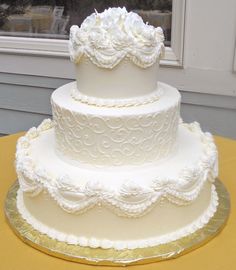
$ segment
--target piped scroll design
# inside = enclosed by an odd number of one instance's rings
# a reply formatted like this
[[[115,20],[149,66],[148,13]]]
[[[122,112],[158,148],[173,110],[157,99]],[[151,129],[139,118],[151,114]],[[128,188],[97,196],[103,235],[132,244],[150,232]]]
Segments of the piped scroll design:
[[[73,161],[77,161],[95,166],[101,167],[105,165],[117,166],[126,165],[140,165],[163,159],[167,157],[175,147],[176,136],[178,127],[179,111],[179,101],[171,107],[165,110],[155,112],[146,114],[117,116],[114,117],[99,115],[84,114],[79,112],[74,112],[60,106],[52,100],[52,104],[53,118],[56,124],[55,130],[57,151],[64,157]]]

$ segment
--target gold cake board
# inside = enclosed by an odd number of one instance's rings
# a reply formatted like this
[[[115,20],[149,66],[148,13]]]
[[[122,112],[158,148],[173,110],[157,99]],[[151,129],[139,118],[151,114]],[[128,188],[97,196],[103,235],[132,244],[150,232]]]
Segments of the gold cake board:
[[[95,265],[114,266],[143,264],[148,263],[175,258],[199,247],[206,243],[218,234],[222,229],[226,223],[230,210],[230,198],[228,193],[222,182],[217,179],[215,183],[216,189],[219,199],[219,204],[215,214],[205,226],[194,233],[169,243],[147,248],[140,248],[132,250],[120,250],[83,247],[69,244],[55,240],[37,231],[22,218],[17,209],[16,202],[16,197],[19,186],[17,180],[14,185],[10,188],[5,201],[5,214],[10,226],[19,238],[26,243],[35,248],[50,255],[63,259],[80,263]]]

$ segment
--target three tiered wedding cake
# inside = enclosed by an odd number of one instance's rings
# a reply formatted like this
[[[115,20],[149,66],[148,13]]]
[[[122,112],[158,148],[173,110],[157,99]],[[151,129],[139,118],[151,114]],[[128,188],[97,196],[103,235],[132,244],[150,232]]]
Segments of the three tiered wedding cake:
[[[101,13],[96,12],[83,21],[81,27],[72,26],[70,34],[70,53],[72,61],[76,64],[77,80],[55,90],[51,98],[53,120],[46,119],[38,128],[31,128],[17,143],[16,168],[20,185],[17,195],[17,207],[23,218],[38,231],[60,241],[84,247],[121,250],[150,247],[169,242],[190,234],[203,227],[215,213],[218,203],[218,199],[214,184],[217,173],[217,151],[211,134],[202,132],[198,123],[186,124],[182,122],[179,115],[180,105],[180,95],[177,89],[158,81],[159,60],[164,51],[162,29],[144,23],[138,15],[123,8],[111,8]]]

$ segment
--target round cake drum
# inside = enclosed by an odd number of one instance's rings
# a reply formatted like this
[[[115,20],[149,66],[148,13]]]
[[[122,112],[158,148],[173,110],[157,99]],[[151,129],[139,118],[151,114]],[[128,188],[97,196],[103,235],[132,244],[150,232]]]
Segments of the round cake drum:
[[[204,227],[192,234],[175,241],[149,248],[142,248],[131,250],[125,250],[119,251],[112,249],[90,248],[86,248],[74,245],[70,245],[65,243],[54,240],[36,230],[24,220],[18,212],[16,205],[16,195],[19,188],[18,181],[9,189],[5,204],[5,213],[8,221],[11,227],[14,231],[24,242],[41,251],[53,256],[75,262],[96,265],[111,265],[115,266],[124,265],[131,265],[148,263],[175,258],[201,246],[206,243],[219,233],[225,224],[229,215],[230,207],[230,200],[229,195],[223,184],[218,180],[216,180],[215,185],[219,200],[219,204],[216,213]]]

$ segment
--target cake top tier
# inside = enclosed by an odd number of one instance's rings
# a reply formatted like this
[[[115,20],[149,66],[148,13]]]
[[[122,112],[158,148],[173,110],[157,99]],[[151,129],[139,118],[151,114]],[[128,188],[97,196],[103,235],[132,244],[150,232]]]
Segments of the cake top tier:
[[[137,14],[133,12],[127,12],[125,7],[121,8],[110,8],[101,13],[96,12],[87,17],[79,27],[75,25],[71,27],[70,34],[69,49],[72,62],[78,63],[83,55],[87,56],[93,63],[99,67],[108,68],[114,68],[123,58],[128,58],[139,67],[144,68],[150,67],[161,57],[164,52],[164,38],[162,29],[159,27],[155,28],[155,27],[143,22],[142,18]]]

